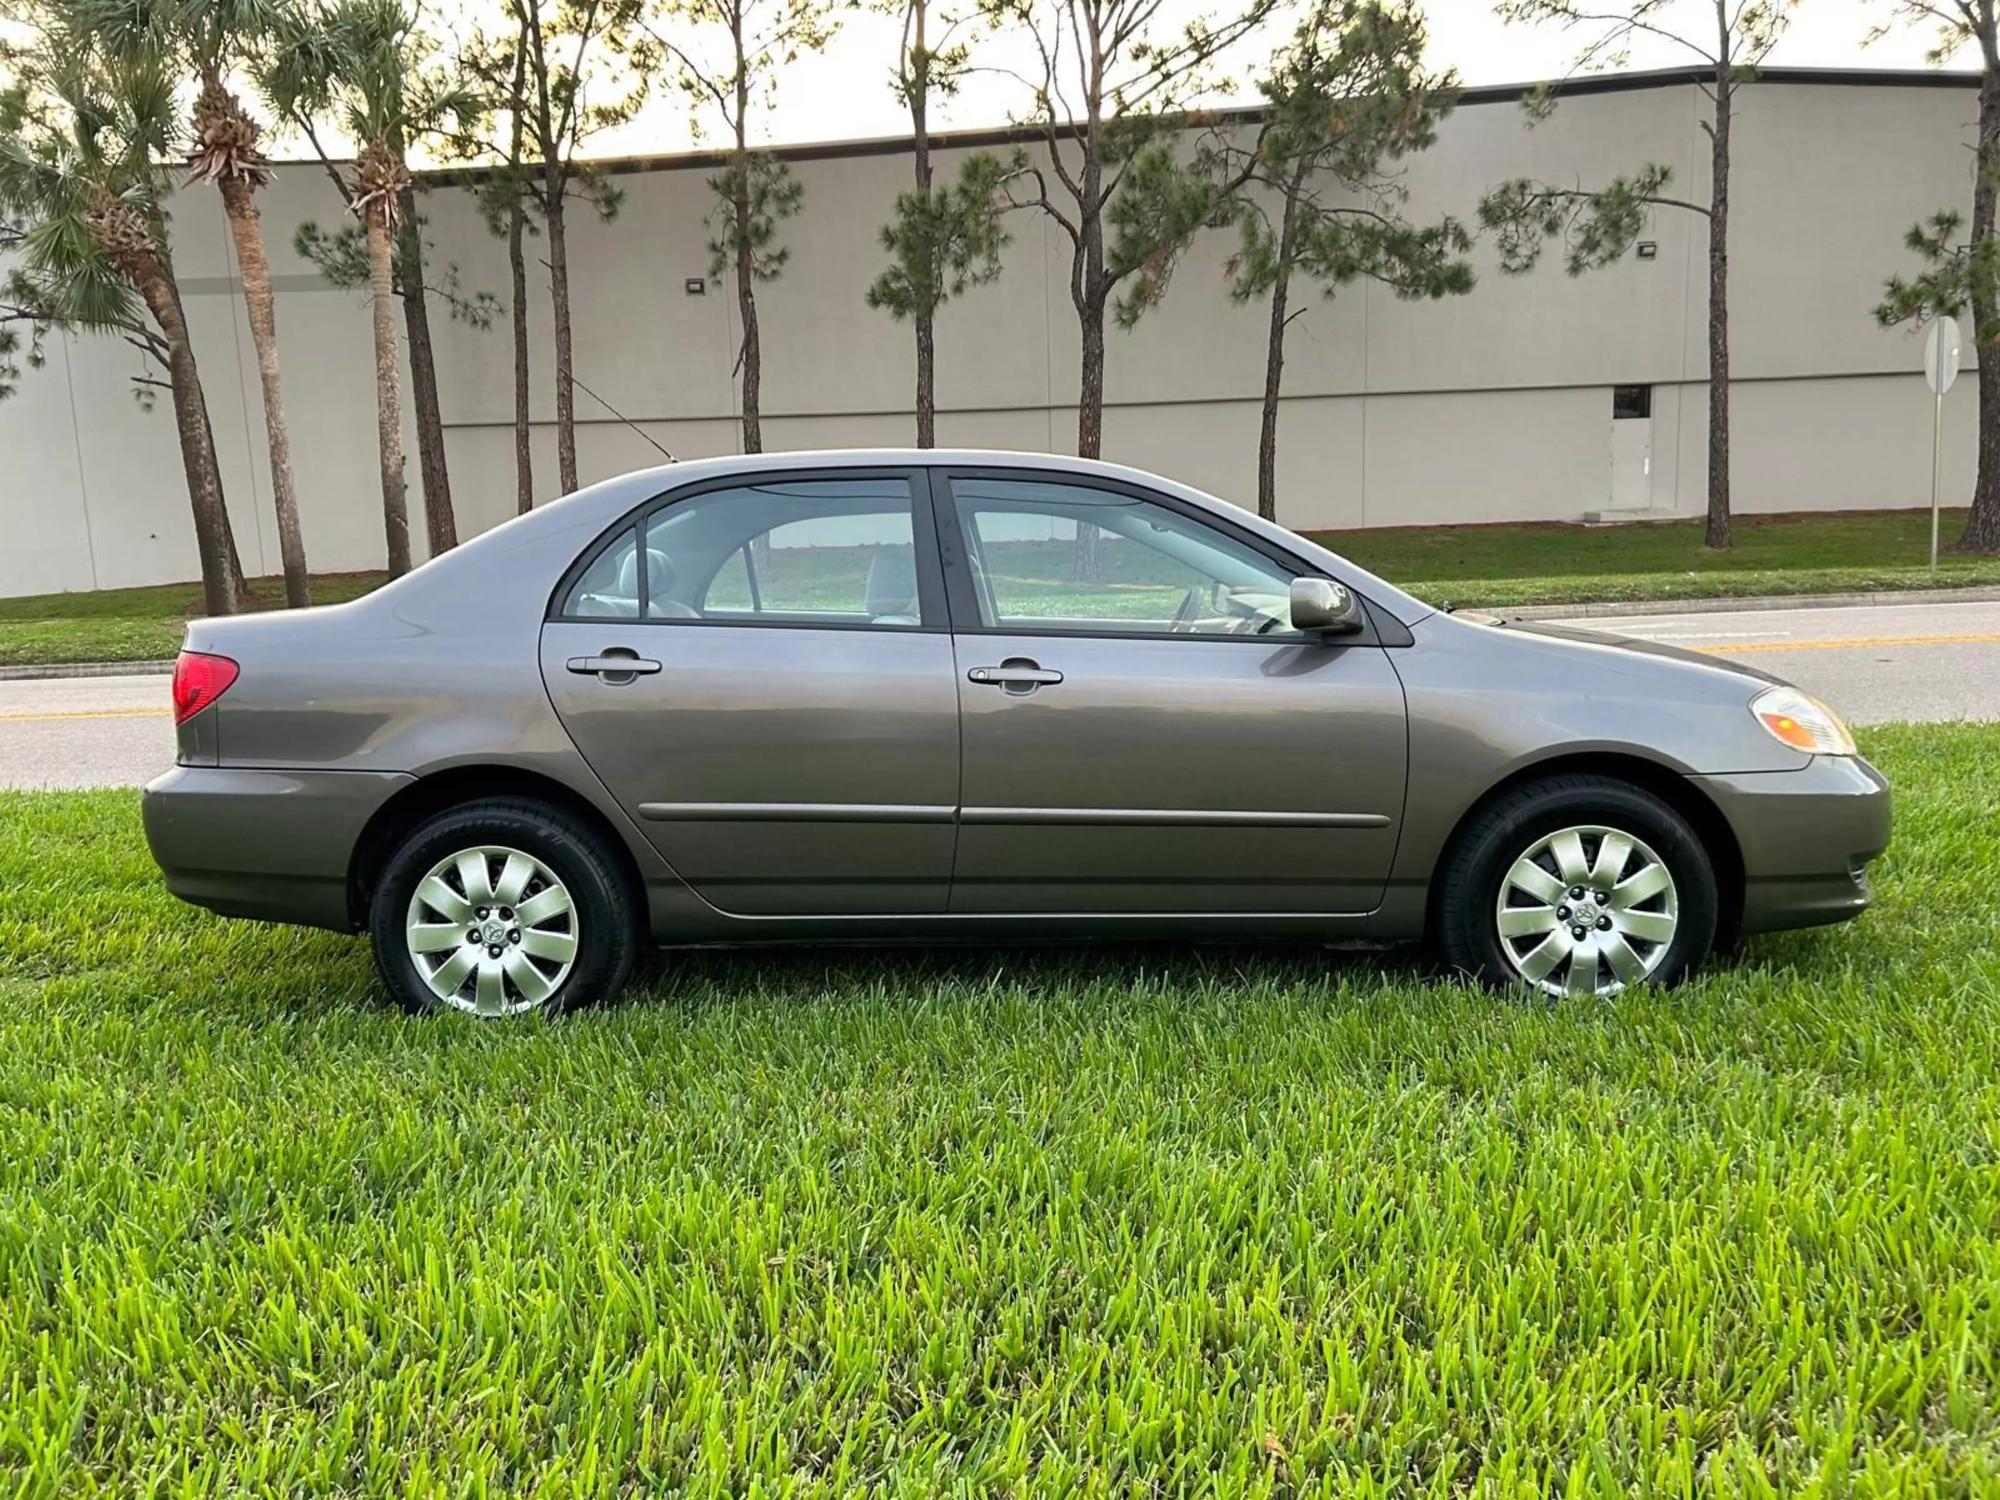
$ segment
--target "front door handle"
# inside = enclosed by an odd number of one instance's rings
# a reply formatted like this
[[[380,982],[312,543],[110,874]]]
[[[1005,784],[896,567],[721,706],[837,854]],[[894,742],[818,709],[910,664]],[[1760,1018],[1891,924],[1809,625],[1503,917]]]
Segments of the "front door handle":
[[[1042,668],[1028,660],[1010,660],[998,666],[970,668],[967,679],[975,683],[1002,687],[1010,691],[1031,691],[1038,687],[1062,683],[1065,675],[1059,671]]]
[[[568,672],[584,675],[597,675],[606,682],[614,685],[629,682],[636,676],[656,673],[661,670],[661,662],[638,657],[636,653],[623,648],[612,648],[602,655],[570,658],[565,663]]]

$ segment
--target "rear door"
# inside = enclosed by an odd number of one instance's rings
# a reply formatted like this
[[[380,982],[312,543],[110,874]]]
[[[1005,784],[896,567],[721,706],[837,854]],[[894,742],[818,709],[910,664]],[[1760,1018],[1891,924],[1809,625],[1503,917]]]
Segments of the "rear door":
[[[677,493],[613,531],[574,567],[542,636],[542,672],[562,720],[586,759],[681,877],[720,910],[744,914],[863,914],[943,911],[953,856],[959,751],[956,683],[931,514],[920,473],[838,470],[727,482]]]
[[[963,740],[962,807],[951,909],[971,913],[1366,913],[1380,904],[1401,822],[1406,769],[1405,711],[1400,682],[1375,639],[1305,637],[1290,628],[1287,595],[1296,564],[1197,507],[1136,488],[1014,469],[941,473],[934,484],[955,625]]]

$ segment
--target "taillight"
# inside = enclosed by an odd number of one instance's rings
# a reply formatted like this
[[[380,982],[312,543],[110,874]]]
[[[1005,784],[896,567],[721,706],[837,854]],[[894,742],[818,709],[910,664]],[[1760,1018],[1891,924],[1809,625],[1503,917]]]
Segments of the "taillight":
[[[172,683],[172,692],[175,722],[177,726],[222,696],[238,677],[240,668],[234,660],[219,655],[183,650],[177,658]]]

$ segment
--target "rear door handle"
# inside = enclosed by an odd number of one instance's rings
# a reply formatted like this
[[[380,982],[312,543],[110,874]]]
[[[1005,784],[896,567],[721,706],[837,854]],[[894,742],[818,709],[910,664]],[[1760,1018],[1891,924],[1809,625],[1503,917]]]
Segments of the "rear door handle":
[[[630,680],[633,676],[657,673],[661,670],[661,663],[655,660],[641,659],[635,653],[614,651],[602,655],[570,658],[566,661],[567,671],[582,675],[596,675],[608,679]]]
[[[1012,688],[1032,688],[1064,682],[1064,673],[1031,665],[1009,663],[998,666],[971,668],[967,678],[974,683]]]

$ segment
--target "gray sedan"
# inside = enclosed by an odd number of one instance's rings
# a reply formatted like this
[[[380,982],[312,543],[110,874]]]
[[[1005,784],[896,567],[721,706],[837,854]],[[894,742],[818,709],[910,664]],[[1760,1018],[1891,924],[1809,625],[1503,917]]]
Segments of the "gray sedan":
[[[1495,985],[1579,997],[1674,980],[1736,934],[1844,920],[1867,905],[1866,866],[1889,842],[1889,791],[1829,709],[1772,677],[1655,645],[1439,611],[1302,538],[1188,487],[1125,468],[1041,455],[852,450],[689,462],[613,479],[509,522],[359,601],[330,608],[193,622],[175,680],[179,765],[146,790],[145,827],[173,892],[223,914],[369,933],[385,984],[406,1005],[496,1017],[569,1007],[616,992],[643,943],[1145,936],[1390,941],[1429,937],[1452,966]]]

